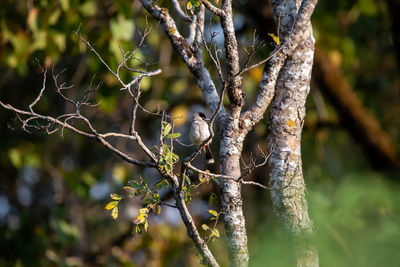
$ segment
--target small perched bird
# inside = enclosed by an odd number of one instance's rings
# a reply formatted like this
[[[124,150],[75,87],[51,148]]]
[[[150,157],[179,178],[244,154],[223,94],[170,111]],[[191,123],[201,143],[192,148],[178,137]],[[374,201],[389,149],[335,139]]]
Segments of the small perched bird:
[[[193,115],[193,119],[190,128],[190,138],[193,144],[197,145],[201,145],[210,135],[210,131],[208,123],[207,123],[205,114],[201,112],[198,112]],[[207,163],[211,164],[214,163],[214,159],[210,148],[208,144],[203,147],[205,149],[206,155],[206,159]]]

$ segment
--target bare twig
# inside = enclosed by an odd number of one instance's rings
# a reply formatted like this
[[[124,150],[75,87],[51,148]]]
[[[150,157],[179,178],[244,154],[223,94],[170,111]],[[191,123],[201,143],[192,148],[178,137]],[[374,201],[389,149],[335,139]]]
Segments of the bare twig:
[[[242,68],[235,76],[241,75],[242,74],[248,71],[261,65],[262,65],[268,61],[273,57],[281,50],[283,49],[286,43],[283,43],[275,49],[268,57],[263,60],[259,61],[259,62],[252,65],[248,67],[247,68],[248,60]]]
[[[199,86],[203,94],[209,108],[213,113],[217,108],[219,100],[217,90],[209,72],[205,66],[203,60],[196,58],[192,50],[189,46],[187,42],[182,36],[178,30],[174,21],[167,11],[150,1],[146,0],[140,0],[143,6],[163,27],[165,33],[170,40],[173,47],[183,61],[196,78],[197,78]],[[221,117],[226,113],[223,108],[220,113]]]
[[[46,81],[47,73],[47,69],[44,69],[39,65],[42,70],[44,78],[43,79],[42,89],[41,89],[39,94],[35,100],[29,105],[29,110],[33,113],[34,113],[33,108],[41,98],[46,87]]]
[[[38,114],[34,112],[30,112],[18,109],[8,104],[4,104],[1,100],[0,105],[4,108],[12,111],[20,115],[31,116],[27,118],[27,122],[31,120],[43,120],[52,123],[51,125],[55,124],[61,126],[62,128],[66,128],[78,134],[89,138],[94,139],[102,143],[103,145],[116,154],[122,159],[127,162],[133,164],[144,167],[155,167],[154,163],[148,162],[139,161],[132,158],[120,151],[113,147],[110,143],[105,140],[105,137],[112,136],[111,134],[104,134],[106,135],[98,134],[92,134],[78,129],[68,123],[63,122],[57,119],[50,116],[46,116]],[[48,129],[48,127],[44,126],[44,129]],[[23,127],[27,126],[25,122],[25,126]]]
[[[252,181],[241,181],[242,184],[250,185],[254,185],[260,187],[264,189],[269,190],[270,188],[266,186],[256,182]]]

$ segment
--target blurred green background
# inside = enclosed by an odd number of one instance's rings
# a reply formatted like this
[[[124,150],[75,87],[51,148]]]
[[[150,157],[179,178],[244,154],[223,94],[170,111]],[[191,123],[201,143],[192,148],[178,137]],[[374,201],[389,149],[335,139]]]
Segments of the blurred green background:
[[[400,6],[399,0],[319,1],[312,19],[317,46],[323,53],[315,64],[302,143],[304,174],[308,190],[309,209],[315,228],[321,266],[398,266],[400,259],[400,172],[398,159],[400,122],[400,36],[398,27],[395,23]],[[178,213],[170,208],[164,208],[159,216],[149,218],[150,231],[140,236],[131,236],[132,220],[143,203],[142,199],[132,199],[123,203],[118,220],[114,222],[104,207],[111,192],[120,192],[127,181],[141,176],[153,185],[160,178],[156,172],[127,165],[98,144],[65,130],[49,136],[41,131],[24,132],[15,114],[0,108],[0,266],[200,266],[196,251],[181,222]],[[0,100],[25,110],[41,90],[43,77],[35,59],[50,70],[46,93],[35,108],[39,113],[57,116],[74,110],[55,93],[51,74],[63,72],[60,79],[76,86],[65,93],[72,98],[79,98],[92,83],[104,82],[92,101],[100,103],[97,108],[85,109],[85,113],[101,131],[128,131],[131,101],[126,92],[120,91],[117,82],[101,63],[73,33],[77,30],[91,43],[114,70],[121,59],[120,47],[131,51],[136,48],[146,27],[153,27],[144,46],[128,64],[139,70],[162,69],[162,75],[143,79],[141,104],[152,112],[160,108],[176,115],[181,115],[183,119],[175,121],[176,130],[184,133],[189,114],[205,104],[194,79],[172,49],[159,26],[142,8],[138,0],[61,0],[57,1],[3,0],[0,7]],[[293,266],[293,251],[291,242],[279,228],[272,214],[269,192],[259,188],[245,187],[243,194],[252,266]],[[265,58],[274,47],[267,34],[277,32],[271,21],[271,13],[266,1],[234,1],[236,29],[240,48],[251,45],[255,27],[259,41],[264,44],[253,57],[252,63]],[[325,88],[329,85],[321,70],[324,62],[337,72],[356,98],[369,120],[376,122],[390,149],[380,152],[378,139],[364,137],[366,129],[358,126],[356,117],[350,120],[343,105]],[[189,206],[199,225],[209,222],[209,195],[219,192],[216,183],[201,188]],[[139,110],[138,127],[147,144],[156,146],[161,118]],[[251,154],[261,159],[256,145],[266,148],[267,118],[250,133],[242,158],[247,162]],[[263,68],[256,68],[244,75],[244,86],[249,104],[253,100]],[[224,234],[210,246],[223,266],[228,265]],[[144,156],[134,144],[116,139],[114,145],[142,160]],[[266,184],[268,180],[268,168],[260,168],[248,178]],[[176,144],[176,152],[183,157],[192,149]],[[212,63],[208,58],[205,63],[212,73],[217,74]],[[159,1],[175,17],[168,1]],[[167,190],[159,193],[166,199],[171,198]],[[123,72],[123,78],[128,81],[133,74]],[[222,33],[216,38],[216,45],[221,46]],[[185,24],[178,22],[178,28],[184,33]],[[220,31],[214,18],[213,31]],[[218,151],[217,142],[213,142],[213,150]],[[223,224],[217,227],[223,234]],[[194,175],[191,181],[199,182]],[[241,50],[243,61],[246,54]]]

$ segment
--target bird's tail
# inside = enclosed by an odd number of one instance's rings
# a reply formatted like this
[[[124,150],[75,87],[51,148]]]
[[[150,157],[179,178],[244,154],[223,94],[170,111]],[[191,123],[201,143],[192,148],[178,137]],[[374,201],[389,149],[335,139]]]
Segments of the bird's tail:
[[[214,163],[215,161],[211,150],[209,145],[207,145],[206,147],[205,145],[206,159],[207,163],[210,164]]]

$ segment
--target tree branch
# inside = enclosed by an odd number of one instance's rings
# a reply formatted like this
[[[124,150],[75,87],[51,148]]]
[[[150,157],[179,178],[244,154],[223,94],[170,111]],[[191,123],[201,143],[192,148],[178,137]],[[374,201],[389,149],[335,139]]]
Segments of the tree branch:
[[[190,22],[191,24],[192,20],[182,9],[178,0],[173,0],[171,1],[174,8],[176,12],[181,19],[186,22]]]
[[[118,155],[121,159],[127,162],[138,166],[147,167],[155,167],[155,164],[150,162],[145,162],[136,160],[130,157],[124,153],[113,147],[110,143],[105,140],[106,137],[114,136],[119,137],[120,135],[112,133],[100,134],[91,134],[84,131],[78,129],[68,123],[63,122],[57,119],[50,116],[46,116],[38,114],[34,112],[30,112],[18,109],[8,104],[4,104],[1,100],[0,105],[4,108],[14,112],[20,115],[30,116],[26,121],[41,119],[52,123],[46,126],[44,126],[39,128],[46,130],[46,133],[54,124],[63,127],[61,128],[66,128],[79,135],[87,137],[98,141],[114,153]],[[26,123],[24,123],[24,127],[27,127]],[[56,131],[51,131],[52,134]]]
[[[216,7],[207,0],[202,0],[202,2],[207,9],[217,16],[222,18],[225,17],[226,17],[225,11]]]
[[[145,0],[140,0],[143,6],[151,15],[154,18],[163,26],[165,33],[170,40],[173,47],[178,54],[198,81],[198,85],[202,91],[205,100],[209,108],[213,112],[217,111],[219,100],[218,94],[213,81],[209,72],[206,68],[203,61],[196,58],[193,52],[186,41],[179,32],[174,21],[168,13],[168,9],[162,8],[152,2]],[[222,121],[226,113],[224,109],[218,114]]]
[[[303,36],[307,29],[307,24],[309,21],[318,0],[303,0],[296,17],[295,23],[292,30],[284,39],[281,45],[282,47],[277,47],[275,51],[272,52],[273,56],[267,62],[265,66],[261,80],[259,84],[258,91],[255,102],[253,104],[247,111],[242,114],[240,127],[246,132],[250,131],[257,122],[262,119],[263,115],[271,101],[274,94],[276,82],[280,71],[287,57],[292,53]]]
[[[227,91],[231,106],[231,112],[233,121],[238,122],[240,114],[241,109],[244,104],[245,100],[245,95],[242,86],[242,77],[238,74],[240,70],[239,57],[239,53],[238,48],[233,21],[232,4],[231,0],[222,0],[222,9],[226,15],[221,18],[221,25],[223,30],[224,36],[224,43],[226,60],[227,72],[227,79],[228,83],[227,87]]]

